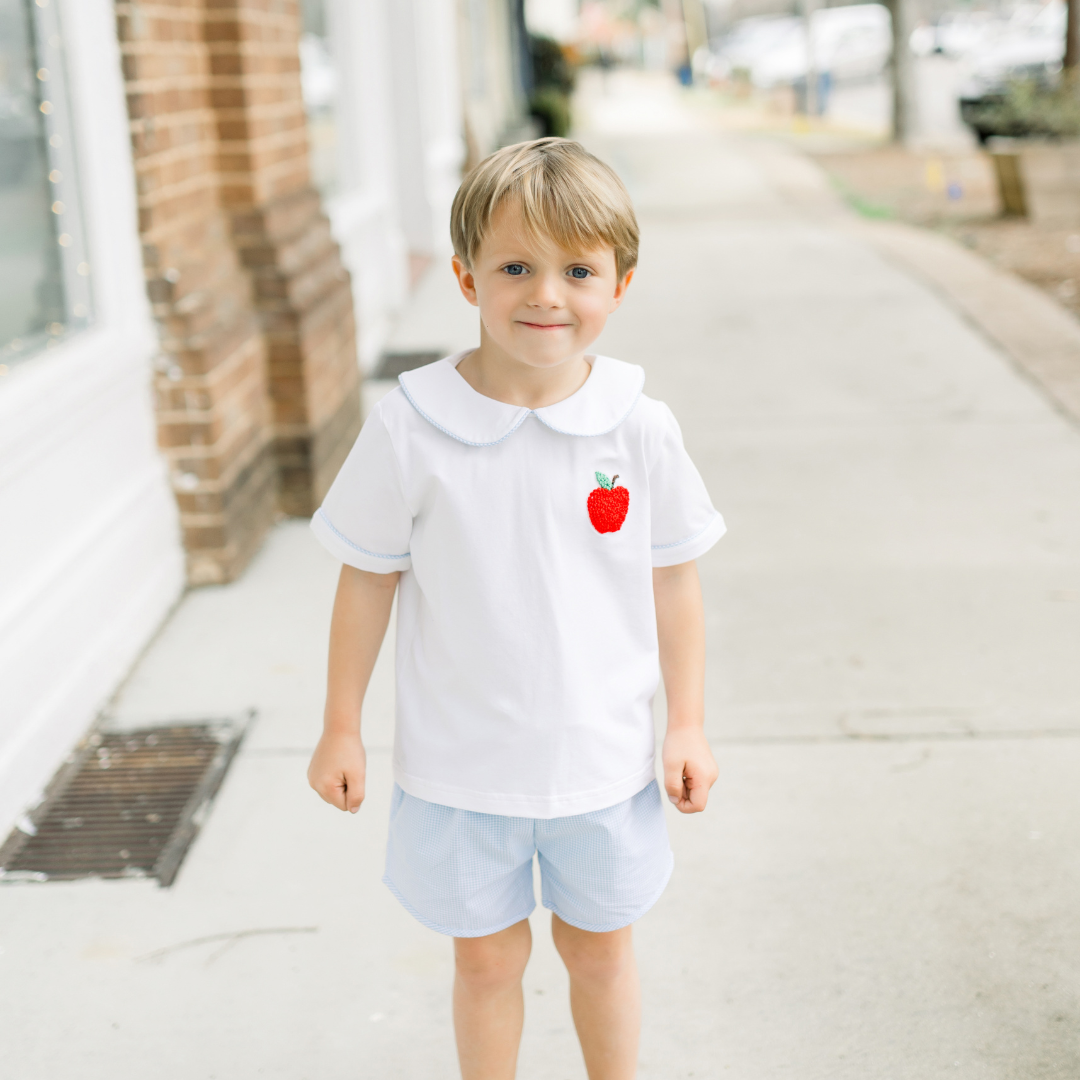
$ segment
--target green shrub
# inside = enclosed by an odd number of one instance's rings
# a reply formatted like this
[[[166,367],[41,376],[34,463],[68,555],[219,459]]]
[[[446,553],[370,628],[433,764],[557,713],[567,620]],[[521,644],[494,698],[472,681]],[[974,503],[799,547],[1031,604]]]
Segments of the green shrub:
[[[985,99],[971,110],[971,125],[988,135],[1019,137],[1031,136],[1057,138],[1074,138],[1080,136],[1080,83],[1074,78],[1062,78],[1054,86],[1035,79],[1015,80],[1006,85],[1005,92],[993,99]]]
[[[571,120],[570,95],[574,87],[575,73],[558,42],[544,36],[530,35],[529,40],[529,52],[532,69],[532,91],[529,103],[530,114],[539,121],[544,136],[566,137],[569,133]]]
[[[560,44],[551,38],[538,35],[530,35],[528,43],[532,69],[532,81],[534,90],[555,89],[567,95],[574,89],[575,73],[570,65]]]
[[[571,121],[570,102],[569,96],[552,87],[535,90],[529,102],[530,114],[540,122],[543,136],[565,137],[569,134]]]

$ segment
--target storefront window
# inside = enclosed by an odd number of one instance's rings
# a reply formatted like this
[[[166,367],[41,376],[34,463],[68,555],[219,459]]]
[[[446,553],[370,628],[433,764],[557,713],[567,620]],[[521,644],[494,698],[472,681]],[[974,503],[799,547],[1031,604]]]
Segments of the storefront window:
[[[331,44],[326,0],[301,0],[303,28],[300,44],[302,90],[308,126],[312,180],[325,199],[331,197],[338,190],[338,153],[335,105],[338,81]]]
[[[62,41],[55,0],[0,0],[0,365],[4,370],[87,326],[91,319],[90,267],[83,237],[64,72]]]

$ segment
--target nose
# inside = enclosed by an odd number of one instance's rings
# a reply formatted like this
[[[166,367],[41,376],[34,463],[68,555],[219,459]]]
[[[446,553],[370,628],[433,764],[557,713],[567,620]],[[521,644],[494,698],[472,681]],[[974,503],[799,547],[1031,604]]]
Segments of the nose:
[[[564,306],[562,285],[559,275],[551,273],[540,273],[534,279],[534,286],[529,299],[529,305],[546,308],[558,308]]]

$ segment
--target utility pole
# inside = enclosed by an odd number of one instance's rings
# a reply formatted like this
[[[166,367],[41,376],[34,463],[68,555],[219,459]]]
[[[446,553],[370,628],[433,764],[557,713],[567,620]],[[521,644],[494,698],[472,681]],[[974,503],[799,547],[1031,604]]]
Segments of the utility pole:
[[[1075,79],[1077,70],[1080,65],[1080,0],[1067,0],[1067,14],[1065,52],[1063,66],[1068,77]]]
[[[816,5],[815,0],[803,0],[802,5],[803,9],[804,31],[806,45],[805,104],[806,117],[817,116],[820,110],[819,103],[819,77],[817,67],[813,26],[813,16]]]
[[[708,45],[708,29],[703,0],[682,0],[683,19],[685,27],[689,60],[692,64],[694,56],[698,49]]]
[[[886,0],[891,19],[893,41],[889,67],[893,91],[892,132],[894,141],[904,143],[914,135],[916,120],[915,114],[916,104],[914,57],[910,48],[910,38],[914,27],[913,0]]]

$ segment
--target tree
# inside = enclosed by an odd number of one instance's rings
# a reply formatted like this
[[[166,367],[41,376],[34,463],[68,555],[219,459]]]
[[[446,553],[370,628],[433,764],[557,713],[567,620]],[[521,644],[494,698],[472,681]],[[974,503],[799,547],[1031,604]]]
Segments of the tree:
[[[910,46],[910,39],[914,26],[913,0],[885,0],[891,19],[893,43],[889,66],[893,93],[892,128],[893,139],[898,142],[905,142],[913,135],[915,126],[915,84],[914,59]],[[1070,4],[1075,4],[1079,0],[1069,0]]]

